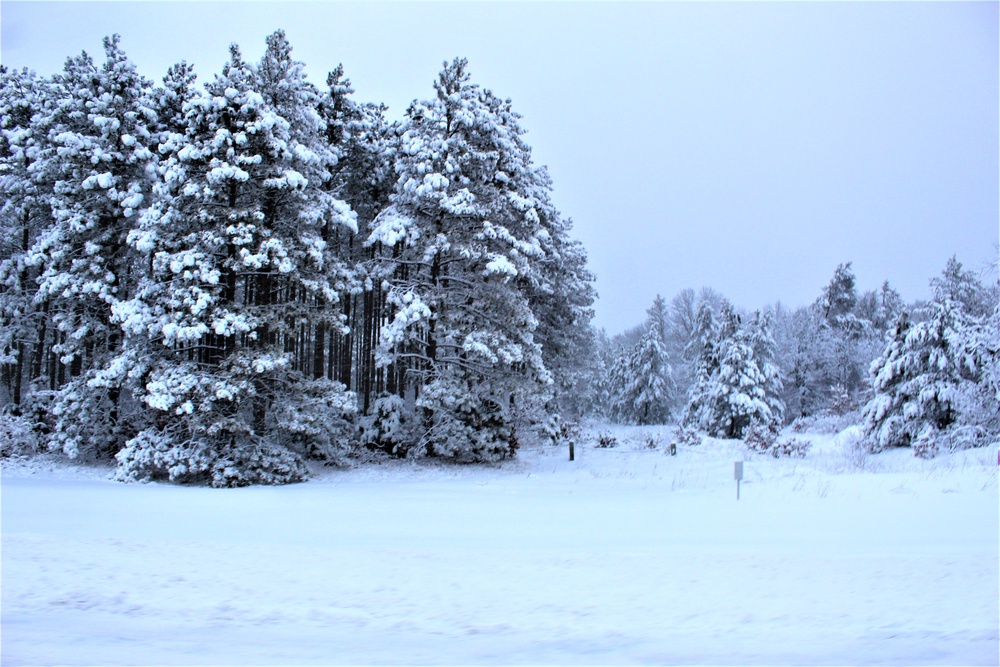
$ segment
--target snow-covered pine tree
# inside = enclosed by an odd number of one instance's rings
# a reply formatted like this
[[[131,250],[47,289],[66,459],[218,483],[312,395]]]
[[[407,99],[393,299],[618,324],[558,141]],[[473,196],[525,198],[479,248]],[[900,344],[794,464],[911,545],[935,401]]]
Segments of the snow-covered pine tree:
[[[981,373],[976,392],[969,396],[967,404],[963,408],[964,413],[972,416],[972,424],[981,436],[979,441],[984,443],[1000,441],[1000,397],[1000,300],[998,300],[990,317],[980,326],[974,328],[965,339],[973,357],[980,360]],[[999,291],[994,285],[994,296]]]
[[[753,349],[742,329],[732,337],[724,340],[720,355],[720,367],[710,391],[710,412],[706,430],[710,435],[727,438],[741,438],[746,428],[755,422],[769,426],[780,423],[772,412],[765,389],[767,379],[757,366],[753,354]]]
[[[883,337],[890,332],[895,321],[902,312],[904,305],[900,294],[885,280],[882,285],[877,291],[868,291],[859,298],[858,305],[856,310],[858,317],[870,322],[873,332],[873,338]]]
[[[534,335],[538,322],[529,305],[526,286],[536,274],[535,262],[544,252],[537,200],[531,196],[535,171],[511,105],[470,82],[465,59],[457,59],[446,66],[435,83],[436,99],[414,103],[407,111],[396,168],[398,179],[391,206],[377,217],[368,243],[393,248],[394,273],[388,280],[387,300],[395,314],[382,330],[379,351],[380,364],[402,363],[419,387],[418,405],[424,426],[423,448],[430,454],[466,461],[497,459],[513,454],[518,444],[512,407],[520,411],[545,394],[550,378]]]
[[[874,341],[879,348],[881,341],[869,321],[858,317],[855,311],[858,304],[855,277],[849,262],[837,267],[831,280],[816,303],[821,330],[815,351],[820,357],[818,362],[823,369],[824,395],[823,409],[830,410],[835,396],[847,396],[849,405],[858,405],[866,388],[866,368],[877,351],[872,345]]]
[[[28,70],[12,71],[0,66],[0,205],[0,367],[4,395],[1,402],[17,414],[22,410],[22,401],[32,396],[30,385],[42,376],[44,359],[47,353],[47,301],[38,300],[37,269],[28,263],[28,253],[43,232],[51,226],[51,213],[44,184],[40,186],[33,171],[40,145],[45,139],[34,120],[35,113],[47,104],[47,83]]]
[[[902,306],[898,294],[885,284],[880,292],[869,292],[858,298],[856,288],[856,282],[850,262],[837,267],[832,278],[819,297],[810,307],[784,314],[780,323],[782,347],[779,357],[783,373],[787,380],[783,394],[790,418],[828,413],[843,414],[859,407],[868,398],[867,368],[885,344],[886,327],[885,318]]]
[[[927,319],[911,324],[905,313],[897,322],[892,339],[881,356],[872,363],[871,370],[874,395],[863,410],[863,435],[871,451],[877,452],[890,447],[913,446],[917,455],[932,456],[940,448],[954,449],[984,444],[996,437],[996,404],[989,388],[990,369],[996,362],[997,351],[988,343],[990,323],[984,315],[989,305],[983,301],[987,292],[975,276],[952,257],[941,277],[931,281],[933,297],[927,308]]]
[[[608,373],[604,384],[608,399],[606,407],[606,414],[612,420],[619,423],[630,423],[632,419],[630,404],[625,398],[631,378],[631,354],[634,348],[629,346],[616,346],[611,358],[611,362],[607,367]]]
[[[151,83],[141,77],[123,52],[117,35],[104,39],[105,63],[99,69],[85,53],[67,60],[63,73],[54,77],[50,102],[34,119],[48,138],[33,167],[39,181],[50,187],[49,201],[53,222],[29,250],[29,261],[39,269],[39,298],[49,304],[49,315],[60,337],[53,349],[66,367],[65,383],[61,382],[51,408],[56,422],[50,445],[74,457],[81,452],[110,456],[121,448],[131,428],[121,392],[125,368],[111,363],[121,349],[122,333],[111,322],[113,308],[133,293],[138,267],[125,239],[147,201],[151,183],[147,170],[152,161],[149,126],[156,121],[149,99]]]
[[[762,312],[756,311],[752,319],[748,324],[748,336],[754,355],[754,359],[763,377],[764,400],[770,409],[771,420],[768,425],[779,427],[784,420],[785,406],[781,398],[783,390],[783,381],[780,368],[777,362],[777,346],[774,339],[773,330],[773,314],[769,311]]]
[[[728,302],[723,302],[717,329],[706,316],[700,314],[699,329],[705,329],[700,337],[702,350],[697,382],[692,391],[685,414],[685,424],[703,428],[710,436],[740,439],[747,427],[754,423],[770,428],[780,425],[783,406],[776,392],[782,387],[777,369],[769,358],[774,344],[761,317],[746,325]],[[757,359],[756,347],[765,358]],[[707,333],[712,329],[717,330],[714,336]]]
[[[823,318],[831,321],[845,316],[853,312],[857,302],[856,279],[851,268],[851,261],[837,266],[829,284],[823,289],[823,293],[817,301],[817,305]]]
[[[162,81],[164,85],[154,88],[152,98],[157,121],[151,129],[154,136],[154,147],[168,143],[170,133],[183,135],[186,131],[185,107],[197,92],[196,85],[197,78],[193,66],[184,60],[169,68]]]
[[[965,314],[976,320],[981,320],[991,316],[996,305],[996,295],[983,285],[976,273],[963,267],[962,263],[958,261],[956,256],[952,256],[948,261],[940,277],[934,277],[930,281],[934,301],[941,303],[948,301],[955,302]]]
[[[659,328],[661,342],[666,346],[668,333],[670,329],[670,311],[666,302],[660,294],[657,294],[651,306],[647,311],[647,325],[651,327],[654,323]]]
[[[541,346],[543,363],[553,377],[551,409],[574,419],[582,416],[594,401],[595,381],[600,374],[596,335],[590,325],[596,293],[593,287],[594,276],[587,268],[587,253],[581,243],[571,237],[572,221],[562,217],[550,199],[552,184],[546,169],[542,167],[524,175],[529,199],[534,202],[542,230],[537,236],[543,253],[534,258],[534,270],[521,288],[527,291],[530,307],[538,322],[533,338]]]
[[[708,421],[708,408],[712,383],[719,366],[719,355],[720,333],[712,305],[706,301],[701,301],[697,311],[692,338],[686,349],[688,356],[694,360],[694,377],[688,392],[688,399],[681,418],[682,424],[690,428],[705,429]]]
[[[235,44],[222,74],[184,105],[185,134],[171,133],[159,148],[162,158],[154,201],[129,239],[130,245],[148,258],[148,272],[135,297],[117,307],[114,314],[127,334],[121,365],[129,367],[138,399],[150,409],[150,422],[119,455],[120,477],[127,479],[163,478],[223,486],[297,481],[305,476],[302,454],[336,460],[344,455],[343,430],[354,409],[353,397],[339,384],[309,375],[305,353],[309,346],[301,336],[306,321],[340,325],[336,288],[337,262],[323,236],[330,225],[356,229],[355,216],[348,206],[323,189],[332,159],[326,147],[323,122],[316,110],[318,92],[306,82],[302,64],[291,59],[288,42],[280,31],[270,36],[260,67],[247,65]]]
[[[593,376],[591,381],[592,391],[592,404],[586,414],[608,419],[612,418],[611,412],[612,400],[614,393],[612,375],[616,359],[615,348],[603,327],[594,333],[595,345],[595,356]]]
[[[658,319],[651,317],[647,324],[647,332],[636,346],[622,355],[614,373],[616,389],[612,402],[612,412],[619,421],[643,425],[654,424],[664,424],[670,421],[674,387],[672,372]]]
[[[387,391],[393,394],[401,390],[398,374],[393,366],[380,372],[376,367],[375,352],[380,328],[386,316],[384,278],[392,272],[391,262],[381,262],[381,247],[359,243],[354,234],[345,229],[332,229],[326,238],[342,261],[344,272],[339,280],[342,311],[347,319],[347,327],[327,331],[322,322],[317,325],[315,335],[314,376],[324,372],[322,365],[326,364],[326,374],[355,389],[359,396],[360,407],[366,414],[371,410],[373,397]],[[327,143],[338,158],[326,188],[337,197],[347,202],[358,215],[358,227],[367,234],[376,215],[387,206],[395,178],[393,163],[396,140],[395,125],[386,121],[384,105],[356,103],[351,97],[355,91],[340,65],[327,76],[327,90],[320,102],[319,111],[326,123]],[[403,451],[398,442],[388,442],[385,448],[396,452]],[[322,340],[329,337],[329,353],[324,355]]]

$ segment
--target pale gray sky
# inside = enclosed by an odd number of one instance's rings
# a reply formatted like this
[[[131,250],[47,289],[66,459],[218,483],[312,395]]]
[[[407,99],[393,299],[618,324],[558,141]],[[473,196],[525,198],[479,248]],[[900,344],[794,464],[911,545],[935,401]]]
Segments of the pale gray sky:
[[[538,163],[548,165],[555,182],[554,199],[588,249],[600,296],[595,323],[613,334],[640,322],[657,292],[669,298],[685,287],[712,286],[739,305],[753,309],[778,300],[791,307],[814,301],[838,264],[851,260],[861,289],[875,288],[886,278],[909,300],[928,296],[927,283],[953,254],[974,269],[995,260],[999,229],[998,3],[930,3],[404,2],[223,2],[0,2],[2,64],[55,74],[69,55],[85,50],[101,63],[103,35],[119,32],[126,52],[145,75],[158,81],[172,63],[184,59],[194,63],[202,81],[210,80],[227,59],[229,42],[239,43],[247,60],[260,58],[266,34],[283,27],[314,82],[322,87],[327,72],[342,61],[361,101],[387,102],[392,117],[400,117],[411,99],[432,96],[431,84],[445,59],[467,56],[474,81],[515,102]]]

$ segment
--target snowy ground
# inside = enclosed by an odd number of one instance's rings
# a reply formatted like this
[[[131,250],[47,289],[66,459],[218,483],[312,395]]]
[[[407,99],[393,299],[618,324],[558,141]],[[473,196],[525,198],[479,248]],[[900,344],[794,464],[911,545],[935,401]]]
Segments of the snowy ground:
[[[804,461],[745,455],[739,443],[713,440],[673,456],[643,447],[644,436],[658,430],[615,428],[617,449],[577,448],[577,461],[570,463],[563,448],[524,450],[519,460],[493,468],[391,462],[347,471],[321,471],[318,479],[290,487],[217,490],[156,484],[124,485],[107,481],[107,469],[82,469],[44,462],[5,462],[2,480],[2,664],[666,664],[999,664],[998,457],[995,447],[920,461],[904,450],[866,457],[852,450],[850,436],[806,436],[816,444]],[[746,479],[737,502],[732,461],[745,459]]]

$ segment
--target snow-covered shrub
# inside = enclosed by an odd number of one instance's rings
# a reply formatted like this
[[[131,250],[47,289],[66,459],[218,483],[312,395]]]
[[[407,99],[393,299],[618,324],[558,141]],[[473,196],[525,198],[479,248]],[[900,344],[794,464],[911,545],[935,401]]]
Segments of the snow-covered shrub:
[[[179,442],[170,434],[150,428],[144,430],[129,441],[116,457],[119,463],[115,478],[121,481],[137,481],[144,482],[160,480],[193,484],[208,484],[214,487],[237,487],[255,484],[281,484],[298,482],[306,479],[307,471],[301,458],[284,448],[257,441],[238,442],[234,435],[231,447],[212,447],[201,441],[191,439]]]
[[[675,439],[678,444],[689,446],[700,445],[702,441],[702,436],[697,430],[689,425],[683,424],[675,430]]]
[[[563,420],[559,414],[552,414],[541,426],[542,435],[550,441],[553,446],[562,446],[577,442],[581,433],[581,429],[578,423],[570,420]]]
[[[655,449],[664,443],[663,442],[662,438],[659,434],[651,433],[647,433],[642,436],[642,441],[645,447],[649,449]]]
[[[355,395],[338,382],[323,380],[303,381],[299,383],[300,391],[277,405],[275,411],[276,430],[282,441],[288,448],[305,456],[322,460],[330,464],[342,466],[347,465],[348,458],[355,446],[357,432],[356,421],[357,412]]]
[[[776,442],[778,435],[776,425],[770,422],[763,422],[755,420],[750,422],[744,430],[743,440],[747,448],[751,451],[762,453],[770,451]]]
[[[816,415],[800,416],[793,421],[790,427],[794,433],[813,433],[831,435],[838,433],[851,426],[861,422],[861,414],[859,410],[852,410],[841,414],[837,414],[825,412]]]
[[[791,457],[804,458],[811,447],[811,443],[808,441],[789,438],[790,439],[776,441],[771,447],[769,451],[774,458]]]
[[[383,451],[394,456],[405,456],[412,446],[412,415],[407,412],[404,400],[397,395],[385,393],[373,401],[371,414],[361,419],[361,433],[362,443],[367,447]]]
[[[421,412],[423,434],[416,452],[430,456],[452,459],[461,463],[497,461],[513,457],[519,445],[512,426],[500,402],[485,388],[469,387],[456,378],[445,376],[437,379],[425,386],[415,405]]]
[[[813,431],[813,425],[815,422],[815,417],[811,415],[807,416],[801,416],[793,420],[793,422],[789,425],[791,430],[796,433],[803,433]]]
[[[24,417],[0,412],[0,458],[6,458],[16,456],[27,456],[39,452],[40,443],[36,432],[29,420]]]
[[[603,432],[598,435],[596,447],[601,448],[610,448],[617,447],[618,443],[616,438],[609,432]]]
[[[931,459],[937,456],[940,448],[934,432],[932,428],[925,428],[912,443],[912,447],[914,456],[924,459]]]
[[[540,435],[552,445],[555,446],[560,446],[563,433],[562,429],[563,425],[561,417],[558,413],[550,414],[548,419],[544,420],[539,427]]]

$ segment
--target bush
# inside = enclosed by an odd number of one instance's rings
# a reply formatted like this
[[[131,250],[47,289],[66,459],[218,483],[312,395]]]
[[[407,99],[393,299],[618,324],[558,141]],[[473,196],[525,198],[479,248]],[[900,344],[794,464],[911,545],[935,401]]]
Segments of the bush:
[[[925,429],[912,444],[914,456],[924,459],[933,459],[939,452],[939,446],[937,441],[930,429]]]
[[[600,434],[599,433],[596,447],[601,448],[612,448],[618,445],[617,439],[609,432],[604,432]]]
[[[576,422],[568,420],[563,421],[559,414],[553,414],[541,426],[542,435],[550,441],[553,446],[562,446],[577,442],[581,432],[580,426]]]
[[[294,396],[274,407],[274,424],[279,441],[291,451],[305,457],[323,461],[329,465],[346,466],[355,446],[357,431],[356,421],[357,413],[355,395],[340,383],[327,380],[303,380],[299,382],[299,390]]]
[[[769,451],[774,458],[791,457],[804,458],[811,446],[811,442],[807,441],[791,438],[787,440],[775,442],[771,447]]]
[[[0,458],[5,458],[21,456],[28,456],[38,453],[40,449],[40,442],[35,430],[29,420],[22,416],[17,416],[4,413],[0,413]]]
[[[404,457],[412,447],[412,415],[407,412],[404,400],[398,396],[391,394],[383,394],[373,402],[370,415],[362,419],[362,441],[365,446],[382,451],[393,456]]]
[[[683,425],[677,428],[675,435],[676,442],[681,445],[693,446],[702,444],[702,435],[695,429],[689,426]]]
[[[762,453],[769,452],[774,445],[778,435],[777,428],[773,425],[754,420],[745,428],[744,433],[743,440],[747,448],[751,451]]]
[[[456,378],[444,376],[426,385],[415,405],[421,412],[423,434],[415,453],[436,457],[447,458],[463,463],[500,461],[515,456],[519,443],[508,415],[499,401],[492,396],[488,387],[469,387]]]
[[[861,413],[857,409],[843,414],[834,414],[827,412],[816,415],[802,416],[795,419],[790,426],[791,430],[796,433],[802,433],[807,432],[832,435],[838,433],[851,426],[861,422]]]
[[[142,431],[128,442],[115,458],[120,462],[115,478],[121,481],[136,481],[145,482],[157,480],[194,484],[208,484],[214,487],[238,487],[256,484],[283,484],[303,481],[307,476],[307,470],[301,458],[284,448],[251,439],[237,440],[234,433],[228,446],[211,446],[202,441],[190,439],[179,443],[168,433],[149,428]]]

